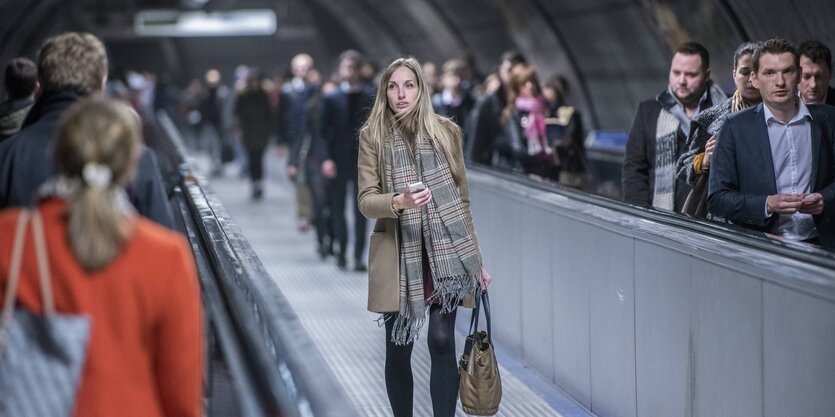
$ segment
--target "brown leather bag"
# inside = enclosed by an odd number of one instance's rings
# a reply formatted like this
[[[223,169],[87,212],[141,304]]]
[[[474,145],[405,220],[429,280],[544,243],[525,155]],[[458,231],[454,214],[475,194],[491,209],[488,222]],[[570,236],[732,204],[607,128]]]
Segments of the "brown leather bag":
[[[706,218],[707,214],[708,175],[708,173],[704,173],[698,177],[686,199],[682,209],[682,213],[697,218]]]
[[[459,387],[459,395],[463,410],[468,414],[483,416],[495,415],[498,410],[502,395],[502,389],[499,369],[490,335],[491,327],[489,299],[486,291],[483,291],[473,310],[470,327],[470,333],[466,340],[464,350],[459,363],[460,382]],[[479,310],[483,304],[487,326],[487,331],[477,331],[478,324]]]

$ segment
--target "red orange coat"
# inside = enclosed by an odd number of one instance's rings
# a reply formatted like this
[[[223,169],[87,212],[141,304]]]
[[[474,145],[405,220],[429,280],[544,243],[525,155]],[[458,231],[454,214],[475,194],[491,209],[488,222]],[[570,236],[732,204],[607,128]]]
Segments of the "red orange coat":
[[[40,207],[45,228],[56,310],[89,315],[92,319],[92,331],[75,410],[75,416],[200,416],[202,412],[202,331],[199,287],[192,255],[184,238],[143,218],[137,218],[131,237],[111,264],[95,274],[86,274],[75,259],[68,244],[65,219],[66,203],[58,198],[41,201]],[[30,226],[26,243],[17,302],[35,312],[42,311],[36,268],[34,245]],[[5,290],[13,236],[19,209],[0,211],[0,300]]]

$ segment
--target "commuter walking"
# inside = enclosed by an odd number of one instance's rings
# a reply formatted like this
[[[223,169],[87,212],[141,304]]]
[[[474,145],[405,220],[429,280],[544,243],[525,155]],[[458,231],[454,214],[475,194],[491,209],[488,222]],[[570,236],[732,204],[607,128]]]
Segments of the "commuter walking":
[[[86,417],[107,416],[202,416],[202,347],[200,299],[196,271],[188,245],[183,237],[136,214],[127,199],[124,188],[135,174],[141,151],[141,137],[138,122],[128,106],[111,100],[93,98],[79,101],[67,111],[59,128],[54,154],[65,173],[51,179],[41,188],[33,222],[42,219],[47,255],[55,312],[89,316],[91,329],[73,415]],[[45,308],[41,296],[33,227],[27,227],[15,304],[39,315]],[[0,212],[0,248],[10,248],[21,212],[15,208]],[[4,249],[0,253],[0,300],[5,296],[12,251]]]
[[[320,109],[318,128],[324,159],[322,166],[322,173],[328,180],[328,203],[330,207],[334,236],[339,245],[337,260],[338,266],[343,269],[347,268],[347,253],[348,231],[345,209],[348,186],[352,189],[351,195],[355,195],[357,187],[357,137],[360,127],[365,123],[374,94],[372,88],[363,82],[360,74],[363,58],[357,51],[348,50],[340,56],[338,69],[340,81],[339,87],[332,93],[325,96]],[[363,261],[366,239],[366,220],[356,207],[353,211],[354,241],[353,253],[355,261],[354,270],[365,271],[367,267]]]
[[[434,417],[450,417],[454,415],[458,392],[458,374],[455,354],[454,325],[458,306],[472,307],[472,297],[480,284],[485,289],[492,279],[483,268],[481,255],[472,221],[460,130],[454,122],[438,115],[432,110],[429,90],[417,59],[399,58],[391,63],[382,76],[371,115],[360,134],[359,157],[359,205],[363,215],[377,220],[371,237],[368,310],[383,313],[386,331],[385,377],[388,396],[395,417],[411,416],[413,411],[413,379],[410,359],[414,342],[418,337],[428,314],[428,343],[431,360],[430,388]]]
[[[46,40],[40,49],[37,64],[41,92],[31,109],[22,129],[14,136],[0,143],[0,208],[32,204],[38,187],[58,170],[49,152],[53,145],[59,118],[73,103],[86,96],[102,96],[104,83],[107,78],[108,59],[104,45],[93,34],[77,32],[67,32]],[[174,221],[155,153],[143,144],[137,174],[126,187],[130,201],[143,216],[172,229]]]
[[[4,83],[6,95],[6,100],[0,104],[0,142],[19,131],[29,111],[34,103],[34,98],[39,87],[37,76],[37,66],[30,60],[22,57],[13,59],[5,68],[5,74]]]
[[[300,231],[306,231],[315,220],[315,206],[312,186],[316,180],[308,175],[307,157],[310,153],[312,138],[311,132],[308,128],[313,124],[309,122],[312,107],[311,102],[317,95],[319,87],[318,82],[312,82],[311,78],[316,79],[313,58],[307,54],[298,54],[291,61],[291,69],[294,77],[282,86],[278,101],[280,143],[287,143],[290,150],[287,167],[287,173],[295,182],[298,224]]]
[[[252,188],[252,198],[257,200],[262,198],[263,192],[262,180],[263,176],[263,152],[269,139],[271,123],[271,109],[268,96],[263,86],[264,76],[258,71],[251,71],[247,77],[245,87],[235,103],[234,114],[242,134],[243,144],[247,151],[249,172]]]
[[[560,169],[554,148],[549,142],[546,132],[546,119],[547,103],[542,95],[542,90],[534,67],[526,64],[517,64],[512,70],[507,85],[507,103],[501,114],[501,118],[504,126],[509,155],[513,161],[513,168],[519,167],[526,173],[542,179],[558,182]]]

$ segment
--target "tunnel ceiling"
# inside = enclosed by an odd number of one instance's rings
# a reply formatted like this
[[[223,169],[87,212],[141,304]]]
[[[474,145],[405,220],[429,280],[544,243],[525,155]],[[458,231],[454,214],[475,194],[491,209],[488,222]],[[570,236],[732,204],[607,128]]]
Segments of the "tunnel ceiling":
[[[742,40],[781,36],[796,43],[813,37],[835,47],[835,32],[830,29],[835,17],[835,1],[742,0],[560,0],[244,0],[41,0],[36,2],[7,0],[0,2],[0,55],[4,62],[14,56],[33,55],[44,38],[64,30],[88,30],[106,39],[115,66],[146,66],[150,71],[169,67],[183,78],[196,76],[211,65],[229,71],[238,63],[257,65],[269,71],[284,70],[292,54],[307,50],[317,59],[317,66],[327,75],[341,49],[358,48],[380,65],[395,56],[406,54],[440,63],[447,59],[470,54],[482,75],[494,71],[501,51],[518,48],[538,67],[541,80],[559,72],[569,79],[571,100],[583,111],[587,126],[610,129],[628,129],[636,102],[653,96],[666,87],[666,75],[673,46],[690,38],[704,43],[712,54],[713,79],[728,91],[732,86],[730,75],[733,51]],[[138,39],[131,34],[132,13],[143,8],[272,8],[279,18],[279,33],[270,37],[171,39]]]

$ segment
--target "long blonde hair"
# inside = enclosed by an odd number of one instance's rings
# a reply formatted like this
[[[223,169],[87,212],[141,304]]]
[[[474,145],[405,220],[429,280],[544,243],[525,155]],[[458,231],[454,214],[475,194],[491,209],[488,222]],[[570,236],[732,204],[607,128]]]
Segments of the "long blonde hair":
[[[77,260],[86,271],[91,272],[101,269],[110,263],[120,251],[130,232],[130,223],[127,216],[118,205],[117,197],[136,169],[135,154],[140,144],[140,131],[137,118],[128,105],[112,100],[94,97],[81,100],[70,107],[62,119],[55,148],[55,158],[72,185],[69,197],[68,224],[69,243]],[[110,170],[112,180],[105,186],[87,184],[84,171],[92,167],[105,168]]]
[[[456,154],[461,152],[461,130],[454,122],[447,118],[436,114],[432,108],[429,89],[420,64],[417,60],[411,57],[396,59],[390,63],[381,77],[375,101],[369,117],[364,127],[373,144],[379,147],[391,133],[393,129],[398,129],[404,132],[407,136],[413,135],[416,141],[429,140],[441,149],[446,157],[455,181],[459,183],[460,179],[454,174],[463,168],[463,157]],[[393,73],[401,67],[406,67],[415,75],[418,87],[417,100],[411,106],[401,113],[397,114],[389,107],[387,95],[387,87]]]

